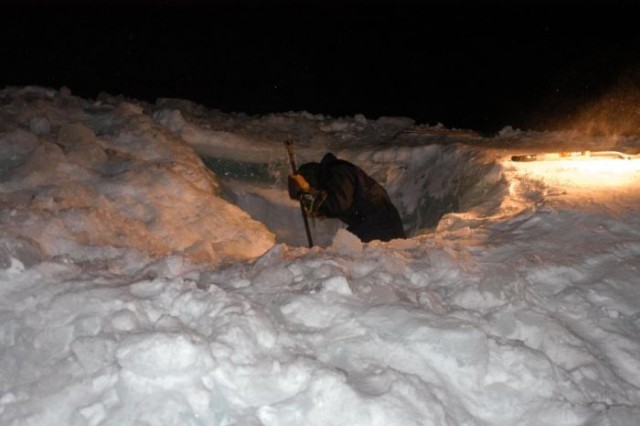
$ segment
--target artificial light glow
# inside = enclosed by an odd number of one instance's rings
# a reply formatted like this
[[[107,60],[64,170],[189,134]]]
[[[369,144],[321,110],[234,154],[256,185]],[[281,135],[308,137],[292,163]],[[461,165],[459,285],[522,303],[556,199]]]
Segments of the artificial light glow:
[[[585,152],[539,154],[523,156],[514,156],[511,163],[518,174],[523,174],[529,177],[541,180],[552,186],[559,186],[567,188],[587,189],[591,190],[640,185],[640,159],[636,156],[629,155],[611,151],[595,152],[583,151]]]
[[[570,159],[575,160],[582,160],[590,158],[631,159],[640,158],[640,155],[631,155],[615,151],[570,151],[568,152],[542,153],[538,154],[520,155],[515,155],[511,157],[512,161],[522,162],[537,161],[564,160]]]

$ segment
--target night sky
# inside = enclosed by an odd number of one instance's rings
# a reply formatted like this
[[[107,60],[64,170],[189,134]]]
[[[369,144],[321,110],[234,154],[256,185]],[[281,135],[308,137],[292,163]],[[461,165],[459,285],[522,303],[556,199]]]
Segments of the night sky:
[[[71,1],[48,7],[46,2],[24,1],[2,5],[3,24],[0,28],[0,86],[33,84],[56,88],[68,86],[75,95],[94,99],[101,91],[152,102],[160,96],[188,99],[227,112],[265,113],[303,110],[335,116],[408,116],[423,124],[437,124],[492,133],[507,125],[525,129],[544,129],[603,97],[607,92],[625,85],[634,90],[640,75],[640,2],[501,1],[324,1],[303,0],[243,1],[130,1],[92,2],[91,8]]]

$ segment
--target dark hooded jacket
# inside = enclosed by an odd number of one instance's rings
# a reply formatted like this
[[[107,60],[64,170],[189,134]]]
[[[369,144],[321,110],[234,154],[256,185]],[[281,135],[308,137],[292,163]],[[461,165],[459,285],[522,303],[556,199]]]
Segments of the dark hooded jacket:
[[[396,208],[392,203],[385,189],[361,169],[348,161],[339,159],[331,153],[326,153],[318,167],[307,168],[314,175],[305,177],[314,188],[326,192],[326,198],[318,208],[317,213],[321,216],[339,219],[348,225],[348,230],[357,236],[364,242],[375,240],[387,241],[397,238],[405,238],[405,234],[400,216]],[[300,172],[305,175],[302,171],[306,168],[302,165]]]

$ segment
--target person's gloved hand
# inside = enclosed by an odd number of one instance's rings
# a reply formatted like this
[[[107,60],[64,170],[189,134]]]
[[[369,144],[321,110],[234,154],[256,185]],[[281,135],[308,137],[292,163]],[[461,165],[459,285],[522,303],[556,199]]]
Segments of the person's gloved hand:
[[[300,199],[305,212],[308,216],[317,217],[323,217],[319,212],[319,208],[326,199],[327,195],[326,191],[320,191],[312,190],[311,192],[303,193]]]
[[[288,176],[288,190],[290,198],[296,200],[300,200],[304,193],[311,193],[311,187],[301,174],[293,174]]]

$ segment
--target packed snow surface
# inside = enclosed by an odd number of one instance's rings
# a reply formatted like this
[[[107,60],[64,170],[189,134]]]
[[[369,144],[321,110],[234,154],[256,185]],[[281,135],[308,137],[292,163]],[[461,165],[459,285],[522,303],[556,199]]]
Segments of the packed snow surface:
[[[104,94],[92,101],[74,97],[68,89],[5,88],[0,96],[0,425],[350,425],[598,425],[633,426],[640,417],[640,159],[581,157],[553,161],[511,162],[511,155],[551,152],[640,151],[640,137],[607,135],[589,136],[571,132],[531,132],[508,128],[491,138],[438,125],[418,125],[408,118],[332,117],[295,112],[254,117],[211,110],[184,100],[162,99],[153,104]],[[298,163],[318,160],[328,151],[357,164],[383,184],[401,213],[410,239],[364,244],[333,220],[316,221],[311,228],[317,244],[308,249],[298,205],[287,198],[285,181],[289,168],[283,140],[295,139]]]

